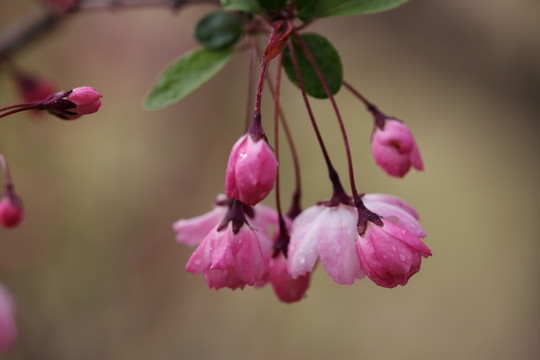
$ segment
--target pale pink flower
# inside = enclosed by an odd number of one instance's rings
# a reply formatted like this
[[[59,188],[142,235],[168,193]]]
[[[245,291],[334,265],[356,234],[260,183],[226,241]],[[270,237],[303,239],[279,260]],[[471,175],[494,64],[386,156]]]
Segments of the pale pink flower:
[[[311,273],[294,278],[290,274],[287,269],[287,264],[283,254],[279,254],[278,256],[269,260],[269,279],[278,298],[282,301],[288,303],[299,301],[304,298],[306,292],[309,287]]]
[[[333,280],[340,284],[351,284],[357,279],[363,278],[364,274],[361,269],[359,260],[355,250],[356,246],[357,224],[358,217],[356,207],[340,204],[336,206],[317,205],[307,209],[298,216],[293,222],[288,254],[287,268],[293,279],[306,274],[312,271],[319,257],[324,268]]]
[[[14,194],[10,195],[6,194],[0,198],[0,224],[5,227],[10,228],[17,226],[23,220],[24,214],[22,203],[18,197],[17,198]]]
[[[402,177],[408,172],[411,166],[419,170],[423,170],[423,163],[416,143],[412,133],[403,122],[393,119],[386,119],[382,129],[376,126],[372,137],[371,146],[373,155],[377,164],[391,176]]]
[[[228,198],[235,198],[246,204],[255,205],[265,198],[273,188],[277,172],[278,163],[272,150],[263,137],[254,141],[250,134],[245,134],[235,143],[231,151],[227,167],[226,176],[225,192]]]
[[[210,288],[218,289],[224,287],[228,287],[233,289],[242,288],[246,285],[255,285],[259,280],[264,278],[269,270],[257,236],[254,231],[245,224],[241,226],[238,232],[234,234],[232,222],[219,231],[217,226],[201,242],[190,258],[186,266],[186,270],[195,274],[203,273]]]
[[[13,299],[11,295],[5,287],[0,283],[0,351],[8,351],[12,346],[15,341],[17,336],[17,332],[15,320],[15,304]]]
[[[405,285],[410,277],[419,271],[421,263],[421,257],[428,257],[432,254],[429,248],[416,236],[403,227],[383,218],[383,227],[369,222],[366,230],[363,235],[357,235],[356,251],[361,261],[362,268],[369,278],[378,285],[383,287],[392,288],[398,285]]]

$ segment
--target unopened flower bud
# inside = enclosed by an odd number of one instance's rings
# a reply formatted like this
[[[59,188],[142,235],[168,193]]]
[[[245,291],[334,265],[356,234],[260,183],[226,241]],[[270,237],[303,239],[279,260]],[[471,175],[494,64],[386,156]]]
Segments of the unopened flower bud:
[[[417,145],[411,132],[404,123],[395,119],[386,119],[382,129],[377,125],[373,134],[371,147],[373,155],[377,164],[391,176],[402,177],[408,172],[411,166],[419,170],[423,170],[423,163]]]
[[[102,95],[93,88],[88,86],[83,86],[64,92],[58,93],[44,103],[42,108],[59,117],[66,120],[71,120],[76,119],[83,115],[97,112],[101,105],[101,99]]]
[[[232,148],[227,166],[225,190],[227,197],[237,199],[244,203],[254,206],[262,200],[269,194],[273,187],[277,172],[278,163],[272,150],[263,137],[254,141],[251,135],[246,134],[239,139]]]
[[[7,228],[11,228],[17,226],[22,220],[24,216],[23,206],[21,201],[16,195],[12,194],[4,194],[0,200],[0,224]]]

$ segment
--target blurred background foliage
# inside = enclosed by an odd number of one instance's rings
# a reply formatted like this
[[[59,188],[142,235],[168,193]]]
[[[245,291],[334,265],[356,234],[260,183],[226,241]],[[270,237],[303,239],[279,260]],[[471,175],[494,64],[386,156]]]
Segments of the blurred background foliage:
[[[373,162],[369,148],[371,117],[355,98],[342,89],[337,98],[347,121],[360,191],[392,193],[405,199],[418,209],[433,254],[406,286],[390,290],[377,287],[367,279],[350,286],[337,285],[320,269],[316,270],[306,299],[290,306],[279,302],[270,288],[210,291],[203,279],[182,270],[192,250],[175,243],[171,225],[176,219],[195,216],[210,209],[216,194],[222,191],[229,148],[242,132],[247,90],[248,53],[239,54],[214,80],[177,105],[152,113],[139,106],[160,70],[174,58],[196,46],[192,28],[212,6],[187,6],[177,14],[163,8],[82,13],[15,54],[14,59],[23,67],[54,78],[61,89],[90,85],[104,94],[101,111],[68,124],[47,115],[38,119],[24,113],[0,120],[0,148],[9,160],[18,193],[25,199],[26,219],[16,230],[0,229],[0,280],[14,293],[18,306],[19,339],[12,351],[1,359],[460,359],[538,359],[540,355],[539,237],[537,227],[539,208],[540,3],[535,0],[504,1],[415,0],[395,10],[373,15],[322,19],[309,28],[326,36],[341,53],[346,78],[388,113],[405,120],[417,138],[427,170],[411,173],[403,180],[388,178]],[[321,156],[316,147],[299,93],[288,82],[283,89],[283,104],[301,150],[305,207],[331,195]],[[334,117],[328,102],[314,99],[316,114],[337,165],[345,179],[345,156]],[[38,6],[34,1],[1,1],[0,24],[2,28]],[[0,106],[18,101],[13,82],[5,72],[0,72]],[[286,149],[282,151],[282,183],[284,195],[292,190],[292,172]],[[268,95],[263,104],[263,120],[270,131],[272,108]]]

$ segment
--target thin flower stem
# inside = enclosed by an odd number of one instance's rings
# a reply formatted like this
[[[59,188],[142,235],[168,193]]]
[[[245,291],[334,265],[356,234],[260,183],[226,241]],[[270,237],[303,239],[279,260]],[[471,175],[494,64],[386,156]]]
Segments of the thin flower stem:
[[[250,58],[249,68],[248,83],[248,96],[246,112],[245,125],[245,131],[247,131],[249,127],[252,116],[251,112],[253,107],[253,98],[255,78],[256,65],[258,57],[257,54],[256,38],[254,36],[250,36],[249,42]]]
[[[300,71],[297,59],[295,54],[294,47],[290,41],[288,41],[287,45],[291,54],[292,61],[295,72],[305,105],[307,109],[310,119],[325,160],[328,170],[330,179],[333,185],[333,189],[334,193],[331,201],[334,202],[333,200],[338,203],[348,198],[343,188],[339,179],[339,176],[332,164],[313,113],[312,109],[310,105]]]
[[[359,98],[365,105],[370,112],[374,115],[375,125],[380,128],[384,128],[385,122],[388,117],[379,110],[378,107],[371,102],[357,90],[348,83],[343,80],[343,85],[353,94]]]
[[[364,96],[357,90],[351,86],[348,82],[344,81],[341,83],[352,93],[356,96],[364,103],[368,110],[370,110],[374,108],[376,109],[377,107]]]
[[[20,107],[4,113],[0,114],[0,118],[1,118],[17,113],[22,111],[38,109],[38,107],[37,106],[33,104],[29,104],[24,107]]]
[[[0,154],[0,164],[2,167],[4,172],[5,180],[5,188],[8,189],[13,189],[13,182],[11,176],[11,175],[7,161],[5,157],[1,152]]]
[[[302,192],[301,191],[301,175],[299,158],[291,131],[287,120],[280,104],[279,107],[279,118],[287,139],[288,144],[291,152],[295,175],[295,189],[292,196],[291,204],[287,212],[287,216],[293,220],[301,211],[301,204],[300,204]],[[267,76],[266,80],[271,94],[275,102],[276,96],[275,88],[271,78]],[[261,52],[257,46],[257,55],[260,56]]]
[[[299,159],[295,144],[290,129],[288,122],[282,109],[280,104],[279,107],[279,113],[280,121],[283,127],[291,153],[294,168],[295,178],[295,188],[291,205],[287,213],[287,217],[293,218],[297,216],[301,211],[300,198],[301,200],[301,175]],[[276,98],[276,94],[274,90],[274,86],[270,78],[267,78],[267,83],[271,93],[274,99]]]
[[[337,117],[344,142],[346,152],[349,171],[349,177],[351,189],[355,202],[357,202],[357,199],[361,201],[356,188],[351,152],[347,135],[342,118],[334,97],[324,76],[313,55],[302,37],[296,33],[293,33],[303,51],[314,68],[331,102]]]
[[[11,105],[0,108],[0,112],[3,112],[12,109],[25,107],[31,105],[29,104],[14,104],[16,105]]]

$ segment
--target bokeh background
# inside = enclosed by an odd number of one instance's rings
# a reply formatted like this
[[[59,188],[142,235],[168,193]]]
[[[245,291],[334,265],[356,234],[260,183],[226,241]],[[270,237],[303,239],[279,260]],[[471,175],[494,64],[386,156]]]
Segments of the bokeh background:
[[[0,149],[9,159],[18,192],[24,199],[27,218],[17,230],[0,229],[0,279],[17,299],[19,338],[11,352],[0,355],[2,359],[427,359],[540,359],[539,217],[540,2],[533,0],[450,1],[416,0],[398,9],[374,15],[323,19],[309,28],[326,36],[341,52],[346,78],[387,112],[405,120],[416,136],[426,165],[424,173],[412,172],[404,179],[389,179],[372,161],[369,148],[371,119],[357,100],[343,89],[337,98],[347,122],[360,191],[396,193],[418,209],[433,254],[405,287],[384,290],[365,279],[351,286],[335,285],[320,267],[314,274],[307,298],[291,306],[278,302],[271,288],[210,291],[202,278],[183,271],[192,249],[175,243],[171,225],[174,220],[195,216],[210,209],[216,194],[222,191],[229,148],[242,132],[247,92],[247,54],[240,54],[214,80],[177,105],[152,113],[139,106],[160,70],[172,59],[197,46],[192,34],[195,23],[213,6],[187,6],[177,14],[164,8],[89,12],[75,15],[52,32],[14,54],[14,60],[22,67],[52,77],[62,90],[88,84],[103,93],[103,107],[98,113],[67,124],[49,116],[37,119],[24,113],[0,120]],[[283,103],[297,141],[302,162],[305,207],[330,196],[330,189],[299,92],[289,84],[284,85]],[[343,147],[329,103],[314,100],[316,114],[342,177],[346,177]],[[0,1],[0,25],[4,29],[40,6],[34,1]],[[12,79],[0,69],[0,106],[18,101]],[[283,150],[282,193],[291,192],[292,174],[287,152]],[[272,119],[271,103],[265,98],[263,118]]]

